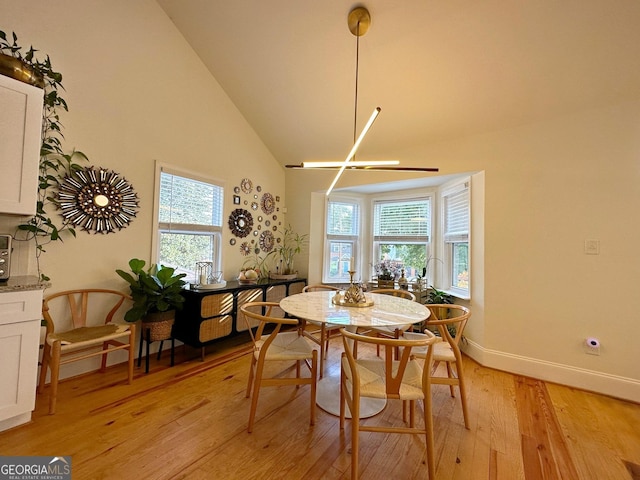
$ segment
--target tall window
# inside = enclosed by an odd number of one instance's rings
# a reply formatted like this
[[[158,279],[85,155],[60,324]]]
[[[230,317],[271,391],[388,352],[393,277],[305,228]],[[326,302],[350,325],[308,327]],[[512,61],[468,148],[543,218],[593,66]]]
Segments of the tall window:
[[[431,198],[426,196],[418,198],[374,201],[373,218],[373,263],[377,264],[384,260],[395,270],[397,278],[404,267],[406,277],[414,277],[418,274],[422,275],[422,268],[426,265],[427,253],[430,239],[431,219]]]
[[[323,281],[341,283],[348,282],[350,278],[348,272],[350,267],[359,272],[358,264],[359,253],[356,248],[360,231],[360,207],[357,201],[350,199],[329,199],[327,208],[325,254]],[[354,264],[349,263],[353,260]]]
[[[223,196],[223,187],[210,180],[175,171],[163,166],[160,173],[158,208],[158,264],[175,267],[179,272],[187,273],[187,279],[195,279],[196,261],[213,261],[214,270],[221,270],[221,247]]]
[[[469,289],[469,221],[470,215],[469,182],[465,181],[443,191],[442,197],[444,234],[443,232],[445,274],[446,288],[458,289],[468,293]]]

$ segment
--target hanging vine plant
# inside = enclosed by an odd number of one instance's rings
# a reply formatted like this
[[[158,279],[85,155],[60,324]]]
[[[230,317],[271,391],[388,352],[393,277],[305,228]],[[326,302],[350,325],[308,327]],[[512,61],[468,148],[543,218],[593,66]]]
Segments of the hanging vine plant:
[[[77,161],[89,161],[82,152],[74,150],[70,153],[65,153],[62,146],[63,134],[59,114],[61,110],[68,111],[67,103],[58,93],[64,90],[62,83],[62,74],[54,70],[48,55],[42,61],[35,56],[38,51],[31,46],[25,52],[18,44],[17,35],[13,32],[9,40],[4,31],[0,30],[0,55],[19,61],[23,68],[18,73],[17,79],[44,88],[44,99],[38,185],[38,196],[35,216],[17,227],[22,234],[16,241],[35,241],[37,269],[42,280],[50,280],[47,276],[41,273],[39,260],[41,254],[45,251],[44,246],[53,241],[63,241],[62,235],[67,233],[75,237],[76,234],[73,223],[63,217],[56,215],[55,220],[50,212],[52,209],[57,211],[60,207],[54,191],[60,186],[65,177],[83,168]],[[14,72],[20,68],[14,68]]]

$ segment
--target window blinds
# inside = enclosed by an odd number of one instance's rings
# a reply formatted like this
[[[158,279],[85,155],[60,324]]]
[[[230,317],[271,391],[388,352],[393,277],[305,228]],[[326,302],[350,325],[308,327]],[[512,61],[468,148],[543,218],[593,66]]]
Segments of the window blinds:
[[[429,242],[430,210],[430,199],[426,196],[425,198],[390,201],[374,201],[374,241],[381,241],[393,239],[396,240],[419,240]]]
[[[455,189],[444,193],[443,197],[444,207],[444,241],[448,243],[459,242],[468,242],[469,236],[469,184],[466,182]]]
[[[173,231],[187,230],[192,231],[219,231],[222,227],[223,188],[218,185],[197,179],[188,178],[184,176],[180,176],[163,170],[161,173],[160,186],[159,227],[164,230]]]

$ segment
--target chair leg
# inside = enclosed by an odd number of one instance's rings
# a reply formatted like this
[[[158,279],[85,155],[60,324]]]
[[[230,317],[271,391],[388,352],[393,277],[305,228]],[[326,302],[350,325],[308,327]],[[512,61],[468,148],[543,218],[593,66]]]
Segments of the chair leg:
[[[351,479],[358,479],[359,463],[358,459],[359,441],[359,412],[360,400],[359,396],[352,396],[351,424],[352,446],[351,450],[352,460]]]
[[[249,422],[247,431],[250,433],[252,432],[255,416],[260,389],[263,371],[263,363],[258,361],[255,376],[252,396],[251,401]]]
[[[430,480],[435,480],[435,460],[434,441],[433,422],[431,398],[431,390],[429,386],[425,391],[424,406],[425,432],[426,437],[427,457],[427,463]]]
[[[256,362],[255,357],[252,353],[252,356],[249,375],[247,386],[246,394],[246,398],[250,397],[253,384],[253,380],[255,375],[255,366]]]
[[[314,348],[312,355],[312,359],[311,376],[312,380],[311,384],[310,405],[310,425],[315,425],[316,393],[317,389],[318,361],[318,352]]]
[[[135,359],[135,346],[134,348],[135,340],[135,325],[131,325],[130,329],[130,333],[128,351],[128,384],[131,384],[133,380],[134,369]]]
[[[326,330],[324,322],[320,328],[320,356],[319,365],[320,363],[319,372],[319,378],[323,378],[324,366],[324,361],[326,358],[326,343],[328,343],[326,340]]]
[[[453,379],[455,378],[452,371],[450,362],[446,362],[447,374],[449,379]],[[455,391],[454,386],[452,383],[450,386],[450,395],[455,398]]]
[[[465,426],[466,429],[470,429],[469,422],[469,418],[467,405],[466,398],[466,389],[462,373],[462,367],[461,362],[456,364],[456,370],[460,392],[461,401]]]
[[[56,408],[58,386],[61,349],[61,345],[60,341],[54,341],[52,348],[51,361],[50,365],[51,375],[51,387],[49,403],[49,414],[51,415],[55,414]]]
[[[99,370],[102,374],[106,371],[107,361],[107,353],[105,352],[101,357],[101,366]],[[109,346],[109,342],[104,342],[102,347],[104,351],[108,350]]]
[[[44,388],[46,380],[47,369],[49,368],[50,364],[51,348],[49,344],[45,340],[44,346],[39,381],[37,389],[37,392],[41,394]]]

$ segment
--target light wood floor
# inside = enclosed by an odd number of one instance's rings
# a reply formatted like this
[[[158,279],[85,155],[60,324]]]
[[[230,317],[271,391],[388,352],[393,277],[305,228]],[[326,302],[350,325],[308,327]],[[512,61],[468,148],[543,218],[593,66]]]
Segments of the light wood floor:
[[[315,427],[308,424],[309,388],[269,388],[262,391],[253,434],[246,434],[249,402],[244,396],[249,362],[247,346],[231,344],[215,345],[202,363],[196,350],[179,348],[178,364],[170,369],[168,355],[157,362],[154,357],[150,374],[138,368],[133,385],[125,385],[125,366],[112,367],[104,374],[96,373],[61,382],[57,415],[47,416],[47,390],[38,400],[32,423],[0,433],[0,455],[71,455],[73,480],[94,479],[274,479],[345,479],[350,477],[350,434],[339,430],[338,419],[318,409]],[[467,358],[466,367],[471,428],[464,429],[459,399],[450,397],[446,386],[434,386],[436,479],[564,479],[623,480],[640,478],[640,405],[481,367]],[[422,479],[427,477],[423,436],[365,433],[361,435],[360,460],[361,479]],[[401,422],[400,405],[392,404],[369,422]],[[340,340],[334,340],[330,351],[329,368],[337,373]]]

